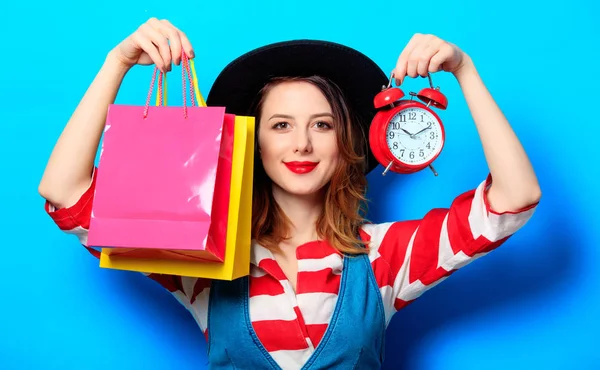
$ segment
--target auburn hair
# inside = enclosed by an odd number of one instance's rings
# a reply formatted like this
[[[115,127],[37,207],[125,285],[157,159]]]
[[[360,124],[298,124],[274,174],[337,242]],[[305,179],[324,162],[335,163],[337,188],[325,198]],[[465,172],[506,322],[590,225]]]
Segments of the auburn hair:
[[[330,104],[335,123],[334,128],[340,155],[339,164],[325,190],[323,210],[317,221],[316,231],[319,238],[327,241],[340,252],[348,254],[361,254],[369,252],[367,243],[359,238],[359,227],[365,223],[366,201],[365,197],[367,182],[364,170],[366,165],[366,139],[354,115],[347,104],[342,91],[335,83],[319,76],[309,77],[282,77],[274,78],[261,89],[252,108],[256,121],[255,149],[253,189],[252,238],[267,249],[275,249],[281,241],[287,240],[291,222],[276,202],[272,194],[272,182],[265,171],[259,153],[258,140],[259,124],[265,99],[274,86],[285,82],[302,81],[310,83],[318,88],[324,95]]]

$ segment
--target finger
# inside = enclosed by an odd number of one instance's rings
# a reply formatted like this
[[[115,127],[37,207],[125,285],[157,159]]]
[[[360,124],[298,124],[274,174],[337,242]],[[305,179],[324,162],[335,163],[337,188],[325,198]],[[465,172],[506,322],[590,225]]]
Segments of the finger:
[[[186,35],[186,34],[181,31],[178,31],[180,36],[181,42],[183,49],[187,55],[191,58],[195,58],[195,54],[191,43]]]
[[[407,70],[406,75],[407,75],[413,78],[417,77],[418,75],[417,69],[422,55],[427,47],[427,45],[420,44],[417,48],[415,48],[408,58],[407,65]]]
[[[438,51],[438,47],[434,45],[428,45],[424,50],[419,53],[421,54],[417,56],[418,60],[417,70],[417,74],[423,77],[426,77],[429,70],[429,66],[432,58]]]
[[[171,70],[171,52],[168,41],[167,37],[154,28],[148,24],[145,24],[140,27],[140,32],[156,46],[162,58],[164,65],[167,70]]]
[[[445,61],[450,59],[454,52],[452,48],[449,44],[444,44],[435,55],[432,56],[430,61],[428,70],[432,73],[440,71],[442,69],[442,65]]]
[[[154,43],[149,39],[145,35],[138,31],[132,35],[132,41],[151,58],[157,68],[159,68],[162,72],[166,72],[166,66],[164,61],[159,51]]]
[[[166,20],[159,21],[155,27],[155,28],[164,35],[166,36],[169,42],[171,53],[171,57],[174,64],[179,65],[181,61],[182,53],[182,45],[181,40],[180,33],[170,22]]]
[[[179,39],[183,50],[190,58],[194,58],[195,56],[192,45],[188,38],[186,34],[176,27],[171,24],[168,20],[163,20],[162,22],[167,25],[178,33]]]
[[[395,80],[396,85],[401,85],[405,76],[406,76],[407,66],[408,57],[418,45],[419,39],[421,35],[416,33],[407,44],[401,53],[398,59],[396,67],[394,71],[394,75],[396,82]]]
[[[174,64],[179,65],[181,58],[181,52],[182,48],[179,33],[175,28],[171,26],[169,22],[162,20],[156,29],[168,38],[171,54],[171,58]]]

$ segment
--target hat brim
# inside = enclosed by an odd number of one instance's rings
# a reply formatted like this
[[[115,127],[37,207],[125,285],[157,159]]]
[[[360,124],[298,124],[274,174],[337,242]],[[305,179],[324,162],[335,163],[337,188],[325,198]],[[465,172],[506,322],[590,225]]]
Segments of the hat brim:
[[[388,85],[388,78],[378,65],[365,55],[349,47],[332,42],[316,40],[293,40],[266,45],[244,54],[227,65],[217,77],[207,97],[207,105],[225,107],[228,113],[239,115],[251,115],[252,105],[258,93],[272,77],[306,77],[316,75],[329,79],[338,85],[344,93],[348,104],[357,116],[366,141],[367,159],[366,174],[374,169],[378,164],[371,151],[368,142],[369,126],[376,112],[373,103],[374,96],[381,91],[382,85]]]

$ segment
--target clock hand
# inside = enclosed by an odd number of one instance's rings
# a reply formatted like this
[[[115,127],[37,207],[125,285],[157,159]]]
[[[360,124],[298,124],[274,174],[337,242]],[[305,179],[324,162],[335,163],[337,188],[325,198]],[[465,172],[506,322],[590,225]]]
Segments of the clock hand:
[[[401,130],[407,134],[412,137],[413,135],[413,134],[402,128],[400,128]]]
[[[412,135],[413,137],[431,128],[432,126],[431,122],[428,126],[428,127],[425,128]]]

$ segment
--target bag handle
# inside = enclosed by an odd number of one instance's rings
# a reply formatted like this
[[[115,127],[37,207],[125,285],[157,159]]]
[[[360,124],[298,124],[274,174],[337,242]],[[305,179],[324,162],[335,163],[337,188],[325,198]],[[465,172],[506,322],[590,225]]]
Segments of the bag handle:
[[[198,87],[197,75],[195,69],[194,60],[189,58],[183,50],[181,62],[182,70],[182,85],[184,118],[187,118],[187,107],[186,84],[186,71],[187,73],[187,80],[189,83],[191,106],[195,106],[207,107],[206,103]],[[156,106],[167,106],[167,74],[165,74],[156,67],[154,69],[143,115],[147,118],[151,98],[158,71],[158,91],[156,97]]]
[[[161,73],[158,78],[158,92],[156,95],[156,106],[160,106],[161,105],[166,106],[167,104],[167,97],[168,95],[166,90],[167,86],[167,74],[165,74]],[[164,89],[164,94],[163,92]]]

